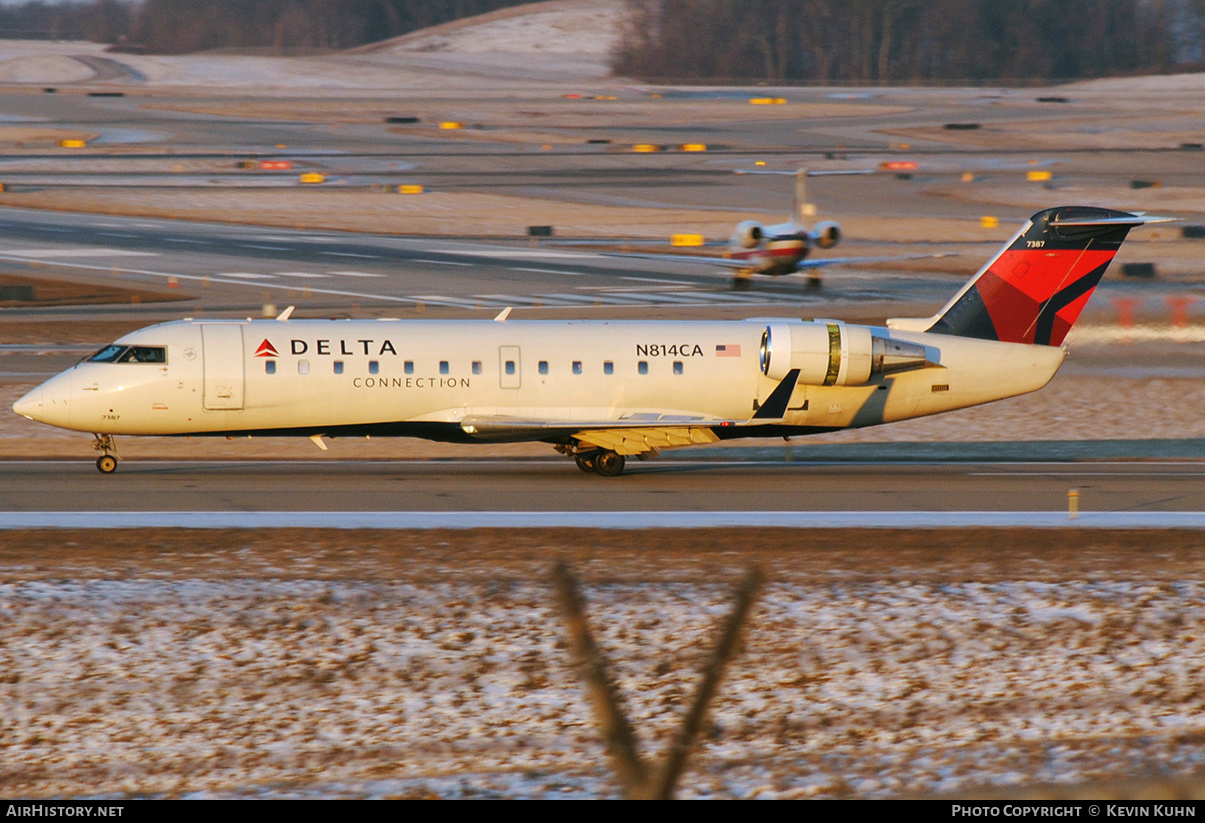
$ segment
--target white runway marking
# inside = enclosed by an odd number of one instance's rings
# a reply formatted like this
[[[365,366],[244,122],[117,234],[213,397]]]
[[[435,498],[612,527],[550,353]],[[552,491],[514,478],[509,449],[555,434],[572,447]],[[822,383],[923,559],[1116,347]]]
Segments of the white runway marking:
[[[917,528],[992,527],[1136,529],[1205,528],[1205,512],[1138,512],[1082,513],[1072,521],[1065,512],[1007,512],[985,511],[938,512],[902,512],[858,511],[830,512],[771,511],[688,512],[630,511],[596,512],[496,512],[460,511],[394,512],[183,511],[169,512],[42,512],[0,512],[0,529],[65,528],[325,528],[352,529],[582,528],[625,530],[664,528]]]
[[[412,301],[459,307],[478,308],[482,306],[482,301],[474,299],[455,298],[439,295],[417,295],[407,298]]]
[[[335,256],[352,258],[371,259],[379,259],[378,255],[363,254],[357,253],[350,253],[331,251],[321,251],[320,254],[331,256]]]
[[[619,276],[618,279],[630,281],[664,284],[668,284],[676,286],[683,286],[684,284],[679,280],[671,280],[658,278],[654,278],[634,276]]]
[[[335,238],[323,236],[313,236],[307,235],[295,237],[282,236],[278,235],[248,235],[230,239],[248,239],[269,242],[295,242],[300,239],[306,242],[334,242]]]
[[[249,280],[272,279],[276,279],[276,275],[259,273],[225,272],[216,274],[216,276]]]
[[[439,260],[421,258],[417,258],[410,262],[417,263],[428,264],[462,266],[465,267],[472,265],[472,264],[464,262]]]
[[[512,305],[516,306],[535,307],[555,305],[581,305],[572,301],[567,301],[546,295],[525,296],[513,295],[495,295],[484,294],[480,295],[473,295],[482,301],[482,305],[492,307]]]
[[[0,250],[0,256],[34,259],[96,257],[107,256],[122,256],[145,257],[157,256],[157,253],[118,249],[103,247],[92,247],[94,248],[71,249],[2,250]]]
[[[341,271],[333,271],[329,274],[340,276],[363,278],[383,278],[388,275],[353,271]]]
[[[309,279],[329,279],[330,275],[318,273],[298,272],[277,272],[275,276],[283,277]]]
[[[571,276],[584,276],[584,273],[539,268],[515,267],[511,270],[544,274],[553,274]]]
[[[433,253],[457,254],[467,256],[475,256],[502,259],[528,259],[532,258],[553,259],[601,259],[603,255],[566,252],[561,252],[534,250],[487,250],[463,249],[454,251],[446,250],[432,250]]]
[[[113,266],[78,263],[59,263],[62,267],[91,271],[118,272],[155,277],[176,278],[181,282],[222,282],[235,285],[246,286],[252,285],[246,280],[275,279],[270,275],[246,273],[242,274],[194,275],[135,268],[119,268]],[[375,294],[339,289],[311,287],[310,292],[314,294],[324,294],[386,302],[410,304],[416,302],[408,297],[399,297],[387,294]],[[0,259],[4,259],[4,255],[0,252]]]

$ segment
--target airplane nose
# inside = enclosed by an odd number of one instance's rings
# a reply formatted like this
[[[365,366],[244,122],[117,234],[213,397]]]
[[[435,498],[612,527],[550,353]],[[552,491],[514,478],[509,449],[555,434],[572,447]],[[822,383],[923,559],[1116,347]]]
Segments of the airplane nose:
[[[43,388],[39,386],[22,397],[13,404],[13,411],[22,416],[35,421],[39,421],[43,410]]]

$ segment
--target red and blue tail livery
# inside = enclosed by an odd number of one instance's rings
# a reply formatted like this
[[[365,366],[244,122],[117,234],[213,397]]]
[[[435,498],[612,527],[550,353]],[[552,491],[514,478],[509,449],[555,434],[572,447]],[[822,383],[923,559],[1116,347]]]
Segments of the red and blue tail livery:
[[[929,328],[928,332],[1005,342],[1060,346],[1131,229],[1142,224],[1168,220],[1100,208],[1072,206],[1048,209],[1037,213],[973,279],[948,304]]]

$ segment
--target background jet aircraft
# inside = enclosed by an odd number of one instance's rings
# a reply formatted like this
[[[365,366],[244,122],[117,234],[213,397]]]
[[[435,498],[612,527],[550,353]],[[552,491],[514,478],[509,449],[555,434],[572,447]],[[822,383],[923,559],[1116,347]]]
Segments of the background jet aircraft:
[[[734,229],[723,256],[701,256],[696,258],[734,270],[733,288],[740,290],[751,288],[753,275],[779,276],[807,272],[809,288],[819,288],[822,282],[819,270],[826,266],[942,257],[946,254],[925,254],[900,256],[808,258],[814,248],[829,250],[841,242],[842,232],[838,222],[829,220],[816,222],[809,228],[806,221],[812,208],[806,199],[806,181],[809,176],[869,174],[870,170],[814,171],[803,169],[794,172],[759,170],[737,170],[737,174],[752,174],[793,175],[795,179],[795,197],[791,218],[782,224],[766,225],[754,220],[741,221]]]
[[[808,176],[823,174],[856,174],[869,173],[860,171],[836,172],[810,172],[804,168],[794,172],[795,183],[794,204],[790,220],[784,223],[766,226],[754,220],[743,221],[735,227],[723,260],[725,264],[737,269],[733,284],[736,289],[748,288],[752,274],[775,276],[792,274],[808,268],[813,272],[809,277],[809,285],[820,286],[820,276],[815,270],[822,266],[851,261],[857,259],[833,259],[804,262],[813,248],[831,249],[841,241],[840,225],[834,221],[819,221],[809,229],[805,223],[809,209],[806,197],[806,185]],[[784,174],[788,173],[769,170],[742,171],[738,174]]]

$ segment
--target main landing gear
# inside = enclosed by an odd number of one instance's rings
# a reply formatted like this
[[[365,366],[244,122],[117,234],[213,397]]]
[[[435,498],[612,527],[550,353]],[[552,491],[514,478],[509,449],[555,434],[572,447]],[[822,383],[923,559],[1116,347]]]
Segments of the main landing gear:
[[[119,458],[117,454],[113,436],[108,434],[94,434],[94,449],[103,453],[96,461],[97,470],[105,474],[110,474],[116,470]]]
[[[573,457],[579,469],[587,473],[595,473],[605,477],[613,477],[621,474],[626,464],[626,458],[622,455],[607,449],[588,449],[572,451],[567,447],[558,447],[558,451],[569,454]]]

